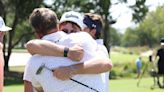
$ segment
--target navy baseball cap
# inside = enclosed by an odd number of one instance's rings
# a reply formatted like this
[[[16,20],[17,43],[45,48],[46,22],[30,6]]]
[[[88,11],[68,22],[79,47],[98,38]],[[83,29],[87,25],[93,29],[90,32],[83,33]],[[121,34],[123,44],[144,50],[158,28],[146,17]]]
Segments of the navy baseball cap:
[[[87,15],[85,15],[83,21],[83,22],[88,28],[92,29],[96,29],[97,32],[101,32],[102,26],[102,25],[99,21],[93,20]]]

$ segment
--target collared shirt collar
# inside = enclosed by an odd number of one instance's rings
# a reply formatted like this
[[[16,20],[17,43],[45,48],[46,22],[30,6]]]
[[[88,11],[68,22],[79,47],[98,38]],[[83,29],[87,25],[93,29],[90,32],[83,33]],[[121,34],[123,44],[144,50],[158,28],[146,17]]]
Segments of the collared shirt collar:
[[[97,44],[99,44],[103,45],[104,43],[103,44],[103,39],[96,39]]]
[[[62,37],[66,36],[66,34],[64,32],[60,31],[59,32],[55,32],[44,36],[42,39],[42,40],[46,40],[55,42],[55,43],[59,41]]]

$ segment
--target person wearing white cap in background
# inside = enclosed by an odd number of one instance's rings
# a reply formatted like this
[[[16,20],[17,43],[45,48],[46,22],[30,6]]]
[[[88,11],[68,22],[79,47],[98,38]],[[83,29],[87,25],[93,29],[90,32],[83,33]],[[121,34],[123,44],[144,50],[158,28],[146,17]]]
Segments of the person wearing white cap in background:
[[[158,49],[155,59],[155,62],[158,58],[157,67],[158,65],[158,72],[156,72],[160,75],[164,75],[164,38],[161,38],[160,43],[161,44],[160,49]],[[163,79],[163,84],[161,85],[159,80],[159,76],[158,75],[157,80],[158,84],[160,88],[164,88],[164,76]]]
[[[5,25],[4,21],[0,15],[0,92],[2,92],[3,88],[3,78],[4,72],[3,67],[4,69],[4,63],[3,50],[3,38],[5,34],[5,32],[11,30],[11,28]]]

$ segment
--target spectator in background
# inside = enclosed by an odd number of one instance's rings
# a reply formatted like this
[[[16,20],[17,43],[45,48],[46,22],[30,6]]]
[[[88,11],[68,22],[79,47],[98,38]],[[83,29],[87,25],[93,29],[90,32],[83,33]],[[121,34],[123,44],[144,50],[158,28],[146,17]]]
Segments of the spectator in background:
[[[155,58],[155,62],[158,58],[157,67],[158,65],[158,73],[160,77],[160,75],[164,75],[164,38],[162,38],[160,42],[161,44],[160,50],[159,48],[158,50]],[[158,83],[161,88],[162,86],[162,85],[160,85],[159,81],[159,77],[158,78]],[[163,78],[163,87],[164,87],[164,76]]]
[[[141,57],[138,57],[135,62],[136,63],[137,71],[137,77],[135,78],[139,78],[141,74],[142,64],[142,62]]]
[[[3,21],[2,17],[0,17],[0,92],[2,92],[3,88],[3,81],[4,69],[3,71],[4,66],[4,62],[3,53],[3,38],[5,34],[5,30],[6,31],[12,30],[10,29],[12,28],[5,26],[4,19]]]
[[[164,74],[164,67],[163,69],[164,63],[164,38],[162,38],[161,41],[161,45],[160,49],[158,49],[156,56],[155,60],[156,58],[157,60],[157,56],[159,58],[158,61],[158,73],[160,74]]]

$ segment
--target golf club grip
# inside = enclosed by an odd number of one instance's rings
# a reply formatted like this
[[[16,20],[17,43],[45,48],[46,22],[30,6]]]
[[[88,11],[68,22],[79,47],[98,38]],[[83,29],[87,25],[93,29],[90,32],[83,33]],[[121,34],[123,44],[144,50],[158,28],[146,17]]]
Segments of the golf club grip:
[[[71,78],[69,79],[75,82],[84,86],[90,89],[96,91],[94,92],[99,92],[99,91],[89,86],[78,81]]]

